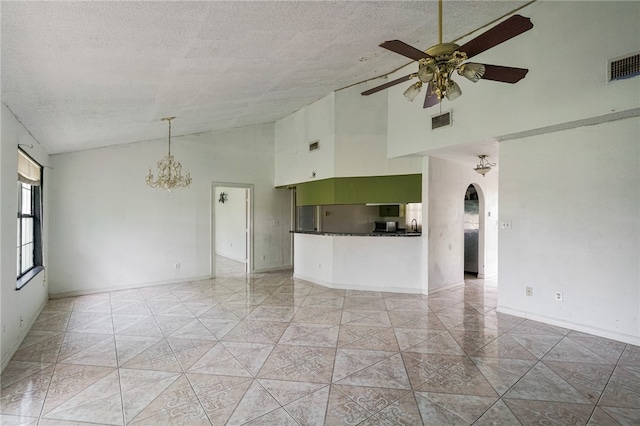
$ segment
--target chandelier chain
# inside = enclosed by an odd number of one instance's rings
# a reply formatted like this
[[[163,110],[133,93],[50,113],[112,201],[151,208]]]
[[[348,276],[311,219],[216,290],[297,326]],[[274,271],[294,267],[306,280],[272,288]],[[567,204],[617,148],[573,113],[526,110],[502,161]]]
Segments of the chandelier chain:
[[[185,177],[181,175],[182,165],[177,160],[176,162],[171,154],[171,120],[176,117],[167,117],[162,119],[162,121],[169,121],[168,144],[168,155],[159,161],[158,160],[157,166],[159,170],[157,179],[154,180],[154,177],[150,169],[146,177],[146,181],[149,186],[154,188],[159,187],[164,188],[171,192],[172,189],[189,187],[192,180],[188,172]]]

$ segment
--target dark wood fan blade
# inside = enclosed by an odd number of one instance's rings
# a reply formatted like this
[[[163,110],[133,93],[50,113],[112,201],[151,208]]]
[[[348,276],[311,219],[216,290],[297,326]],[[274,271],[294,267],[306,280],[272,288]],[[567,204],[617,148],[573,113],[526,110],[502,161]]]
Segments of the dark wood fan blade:
[[[425,99],[424,103],[423,108],[428,108],[432,106],[436,105],[439,103],[439,99],[438,99],[436,94],[432,92],[432,86],[431,82],[430,82],[427,87]]]
[[[389,50],[409,58],[417,61],[424,58],[428,58],[431,56],[424,52],[403,42],[399,40],[389,40],[391,41],[386,41],[379,46]]]
[[[457,50],[466,53],[468,58],[472,57],[512,38],[531,29],[533,25],[529,19],[520,15],[515,15],[506,20],[466,43]]]
[[[415,77],[416,74],[410,74],[408,75],[394,80],[373,88],[365,91],[360,94],[366,96],[367,96],[395,85],[409,80],[414,77]]]
[[[481,79],[490,80],[508,83],[516,83],[525,77],[529,70],[527,69],[510,67],[493,65],[489,65],[485,64],[485,72]]]

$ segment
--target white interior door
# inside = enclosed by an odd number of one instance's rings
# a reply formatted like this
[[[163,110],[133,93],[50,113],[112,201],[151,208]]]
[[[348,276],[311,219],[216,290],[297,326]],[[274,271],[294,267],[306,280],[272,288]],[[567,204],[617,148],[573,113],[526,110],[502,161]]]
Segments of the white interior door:
[[[232,260],[244,263],[246,272],[251,271],[251,243],[252,239],[251,232],[251,186],[239,184],[220,184],[213,185],[212,198],[213,224],[212,229],[212,275],[215,276],[215,260],[218,255]]]

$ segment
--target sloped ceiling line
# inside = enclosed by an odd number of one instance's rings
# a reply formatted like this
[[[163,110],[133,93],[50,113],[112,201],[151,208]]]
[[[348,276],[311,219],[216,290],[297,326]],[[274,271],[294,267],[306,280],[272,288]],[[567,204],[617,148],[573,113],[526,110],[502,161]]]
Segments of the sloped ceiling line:
[[[164,138],[165,128],[156,122],[163,116],[176,115],[175,136],[276,121],[340,88],[371,79],[406,64],[405,58],[377,47],[384,40],[400,39],[419,47],[427,47],[437,43],[437,3],[433,1],[324,1],[316,2],[190,1],[116,2],[106,1],[32,2],[2,2],[1,26],[2,35],[2,100],[49,153],[53,154],[147,140]],[[445,39],[453,40],[517,9],[529,1],[445,1]]]

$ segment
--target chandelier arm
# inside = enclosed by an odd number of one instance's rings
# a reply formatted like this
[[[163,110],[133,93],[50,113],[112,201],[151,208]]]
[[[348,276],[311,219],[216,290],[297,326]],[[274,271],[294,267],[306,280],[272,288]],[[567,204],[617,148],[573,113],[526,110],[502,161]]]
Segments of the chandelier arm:
[[[167,189],[170,193],[172,189],[189,187],[192,181],[189,173],[182,177],[182,164],[178,161],[174,161],[173,157],[171,154],[171,120],[176,117],[168,117],[161,120],[165,121],[169,121],[168,153],[166,157],[160,160],[157,165],[158,169],[158,175],[156,180],[150,169],[146,177],[147,184],[154,188],[159,187]]]

